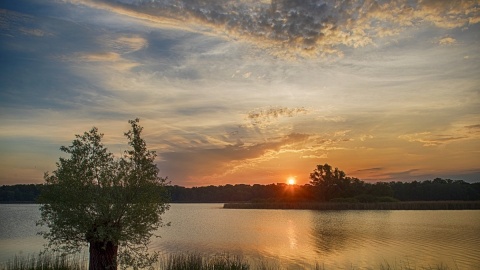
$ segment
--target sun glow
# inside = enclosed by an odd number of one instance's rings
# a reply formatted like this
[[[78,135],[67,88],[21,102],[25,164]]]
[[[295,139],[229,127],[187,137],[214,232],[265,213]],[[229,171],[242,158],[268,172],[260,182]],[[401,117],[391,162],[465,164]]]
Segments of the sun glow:
[[[296,181],[295,178],[291,177],[287,180],[287,184],[290,185],[295,185]]]

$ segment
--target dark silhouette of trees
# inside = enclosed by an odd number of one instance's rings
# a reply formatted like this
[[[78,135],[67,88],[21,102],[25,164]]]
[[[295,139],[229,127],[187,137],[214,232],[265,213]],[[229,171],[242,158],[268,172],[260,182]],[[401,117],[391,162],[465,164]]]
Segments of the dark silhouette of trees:
[[[158,177],[158,169],[154,163],[155,153],[147,149],[145,141],[141,137],[142,128],[137,119],[129,121],[131,128],[125,135],[131,148],[119,159],[115,158],[101,142],[103,136],[96,128],[77,136],[70,146],[60,148],[70,157],[60,159],[54,172],[45,174],[45,184],[39,199],[41,206],[41,219],[37,224],[44,225],[50,229],[42,234],[49,242],[48,247],[54,250],[69,253],[77,252],[81,247],[88,244],[90,254],[89,269],[117,269],[117,264],[138,268],[147,266],[156,260],[157,254],[149,255],[147,246],[154,230],[162,225],[161,214],[168,209],[164,188],[166,179]]]
[[[291,186],[281,183],[277,184],[262,185],[258,184],[250,185],[241,184],[233,185],[229,184],[222,186],[208,186],[187,188],[175,185],[176,186],[167,186],[167,189],[171,197],[172,202],[206,202],[210,203],[219,202],[236,202],[259,201],[303,201],[312,199],[310,195],[310,186]]]
[[[406,182],[386,182],[368,183],[355,178],[350,178],[350,183],[346,185],[340,197],[335,197],[330,200],[339,200],[346,199],[351,202],[367,202],[384,201],[392,197],[398,200],[405,201],[473,200],[480,200],[480,183],[469,183],[459,180],[442,179],[438,178],[433,180]],[[280,201],[319,201],[318,187],[309,184],[305,185],[288,186],[282,183],[262,185],[259,184],[247,185],[242,184],[217,186],[205,186],[188,188],[176,185],[163,187],[167,190],[172,202],[208,203],[241,202],[253,201],[257,202]],[[13,185],[13,186],[0,186],[0,203],[35,202],[43,185]]]
[[[388,201],[395,199],[403,201],[468,200],[480,200],[480,183],[470,184],[462,180],[456,180],[436,178],[433,180],[406,182],[389,182],[366,183],[356,178],[347,177],[345,173],[337,168],[333,169],[328,163],[323,165],[318,165],[310,175],[311,183],[315,188],[316,199],[320,201],[328,201],[335,200],[340,201],[344,199],[350,198],[350,202],[358,201],[363,202]]]
[[[188,188],[176,185],[165,187],[169,194],[172,202],[209,203],[238,202],[275,202],[326,201],[367,202],[390,201],[398,200],[403,201],[480,200],[480,182],[470,184],[462,180],[456,180],[437,178],[431,180],[407,182],[365,182],[353,177],[349,177],[342,171],[327,164],[318,165],[310,175],[311,179],[310,184],[290,186],[282,183],[263,185],[258,184],[250,185],[243,184],[216,186],[205,186]],[[0,186],[0,202],[34,201],[42,185],[17,185],[13,186]]]
[[[321,201],[329,201],[336,198],[349,198],[365,193],[368,189],[378,190],[373,188],[356,178],[347,177],[345,173],[337,168],[333,169],[328,163],[323,165],[318,165],[310,175],[311,183],[316,189],[317,199]]]
[[[393,196],[403,201],[418,201],[422,200],[426,201],[447,200],[480,200],[480,188],[479,190],[480,183],[470,184],[462,180],[456,180],[436,178],[433,180],[406,182],[391,182],[390,185],[393,191]]]
[[[323,165],[317,165],[317,167],[310,175],[310,183],[314,186],[318,188],[317,193],[318,199],[324,201],[328,201],[336,197],[341,197],[340,193],[343,193],[344,183],[346,175],[345,173],[337,168],[333,169],[329,164],[325,164]]]
[[[16,185],[9,186],[5,185],[0,187],[0,203],[7,203],[11,202],[22,203],[32,203],[36,201],[40,193],[42,185],[38,184],[20,184]]]

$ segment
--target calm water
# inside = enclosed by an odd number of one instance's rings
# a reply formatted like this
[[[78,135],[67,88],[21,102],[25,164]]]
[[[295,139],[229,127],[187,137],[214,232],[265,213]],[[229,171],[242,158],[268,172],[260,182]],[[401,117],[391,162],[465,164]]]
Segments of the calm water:
[[[277,266],[284,269],[300,269],[307,268],[316,263],[328,269],[377,269],[383,264],[399,268],[407,266],[419,269],[430,266],[447,265],[452,269],[480,269],[480,211],[319,211],[297,210],[251,210],[223,209],[221,204],[174,204],[164,217],[165,222],[171,222],[171,226],[162,228],[157,232],[161,237],[152,240],[151,248],[166,254],[177,252],[193,252],[203,254],[220,254],[227,253],[241,256],[253,263],[266,260],[269,266]],[[42,249],[43,239],[36,235],[35,221],[39,218],[38,205],[0,205],[0,263],[19,253],[27,254],[37,252]]]

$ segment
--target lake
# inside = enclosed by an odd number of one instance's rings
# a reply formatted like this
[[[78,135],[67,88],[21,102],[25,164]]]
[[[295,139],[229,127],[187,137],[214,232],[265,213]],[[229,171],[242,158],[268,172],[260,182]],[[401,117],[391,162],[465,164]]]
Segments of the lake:
[[[172,204],[170,210],[163,216],[164,222],[171,222],[171,226],[160,228],[158,232],[161,238],[152,239],[151,248],[165,254],[180,252],[198,253],[207,255],[222,254],[238,255],[252,263],[263,261],[270,266],[285,269],[308,269],[317,263],[327,269],[377,269],[388,264],[396,269],[448,266],[452,269],[480,269],[480,210],[418,211],[334,211],[288,210],[223,209],[221,204]],[[41,250],[44,240],[35,234],[41,229],[34,226],[40,215],[37,205],[0,205],[0,262],[4,262],[16,254],[31,254]]]

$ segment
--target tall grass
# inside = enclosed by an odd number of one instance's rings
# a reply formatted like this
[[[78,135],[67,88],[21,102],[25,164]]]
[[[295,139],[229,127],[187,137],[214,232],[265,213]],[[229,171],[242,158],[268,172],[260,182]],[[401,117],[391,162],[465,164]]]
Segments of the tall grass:
[[[398,264],[392,265],[388,263],[387,263],[385,264],[381,264],[380,266],[380,270],[449,270],[452,269],[447,266],[448,265],[440,264],[434,267],[430,266],[424,267],[417,268],[419,267],[409,265],[408,263],[404,264],[396,265]],[[457,266],[456,270],[459,270]]]
[[[226,255],[221,256],[219,255],[211,257],[205,257],[200,255],[194,254],[174,254],[166,257],[160,265],[159,269],[166,270],[246,270],[250,269],[250,265],[238,257],[234,256]]]
[[[55,253],[44,253],[37,255],[20,256],[16,256],[11,260],[7,261],[5,264],[0,266],[0,269],[5,270],[87,270],[88,268],[85,262],[85,258],[80,257],[80,255],[67,256]]]
[[[204,256],[197,254],[171,254],[162,257],[153,269],[157,270],[277,270],[286,268],[276,265],[270,265],[265,262],[256,263],[254,267],[251,264],[237,256],[224,255]],[[85,256],[65,256],[58,254],[39,254],[41,255],[17,256],[0,266],[0,270],[88,270],[88,265]],[[380,267],[374,269],[389,270],[418,270],[422,269],[435,270],[451,270],[448,266],[441,264],[436,266],[418,267],[407,264],[393,264],[386,263],[380,265]],[[325,267],[317,263],[309,269],[316,270],[325,270]],[[352,269],[355,269],[352,265]]]

